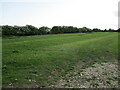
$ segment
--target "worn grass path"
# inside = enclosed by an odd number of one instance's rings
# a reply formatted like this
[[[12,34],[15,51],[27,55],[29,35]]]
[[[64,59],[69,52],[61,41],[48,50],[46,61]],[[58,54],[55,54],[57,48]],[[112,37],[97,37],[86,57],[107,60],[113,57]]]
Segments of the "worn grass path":
[[[56,83],[60,78],[73,70],[78,62],[84,62],[84,64],[87,64],[87,62],[91,62],[87,65],[91,65],[96,62],[112,61],[116,59],[117,59],[118,53],[118,33],[110,32],[102,32],[100,33],[91,33],[83,34],[85,33],[66,34],[62,34],[34,36],[14,37],[7,37],[3,38],[3,87],[29,87],[27,88],[36,87],[47,87]]]
[[[59,88],[117,88],[119,87],[118,82],[119,81],[118,78],[118,63],[116,60],[113,64],[113,62],[96,63],[88,67],[84,68],[80,68],[81,66],[76,68],[72,71],[67,74],[59,80],[57,82],[55,85],[51,85],[50,87]]]

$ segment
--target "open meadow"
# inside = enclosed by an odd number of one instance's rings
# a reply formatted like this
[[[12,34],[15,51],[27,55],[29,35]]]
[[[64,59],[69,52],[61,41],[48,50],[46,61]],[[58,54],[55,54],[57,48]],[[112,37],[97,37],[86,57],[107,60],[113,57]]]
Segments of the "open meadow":
[[[69,79],[74,76],[78,79],[74,79],[75,81],[79,80],[79,78],[75,76],[79,75],[84,76],[85,69],[88,71],[90,70],[86,69],[86,68],[90,67],[95,68],[95,65],[102,63],[103,66],[109,63],[113,63],[111,64],[117,63],[118,53],[118,33],[116,32],[95,32],[91,33],[85,33],[55,34],[45,35],[23,36],[19,36],[3,37],[2,42],[2,67],[3,65],[2,72],[3,88],[21,88],[19,87],[28,88],[49,87],[76,87],[80,88],[78,84],[72,84],[74,83],[73,79]],[[109,76],[109,80],[107,82],[108,87],[115,87],[118,85],[111,85],[111,82],[112,83],[118,79],[117,76],[111,77],[113,76]],[[85,77],[81,80],[87,81],[91,83],[88,87],[91,85],[94,87],[98,87],[101,85],[98,83],[92,83],[93,78],[89,78]],[[63,84],[60,83],[60,80],[63,80],[64,78]],[[104,66],[108,68],[106,68],[107,70],[110,67]],[[74,73],[76,74],[69,74],[71,73],[75,72]],[[82,71],[84,74],[81,75]],[[98,65],[98,66],[103,67],[99,65]],[[105,75],[104,71],[103,73]],[[114,69],[113,72],[115,71]],[[94,72],[96,71],[91,71]]]

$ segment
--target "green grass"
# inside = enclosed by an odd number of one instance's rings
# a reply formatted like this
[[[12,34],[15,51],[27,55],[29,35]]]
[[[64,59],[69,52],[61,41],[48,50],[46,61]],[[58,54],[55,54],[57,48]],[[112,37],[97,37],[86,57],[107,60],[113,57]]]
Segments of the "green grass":
[[[99,32],[95,33],[84,33],[64,34],[44,35],[29,36],[15,37],[7,37],[3,38],[2,49],[3,49],[2,53],[3,73],[3,87],[36,87],[37,85],[40,87],[47,87],[50,85],[55,83],[59,79],[61,75],[65,76],[64,75],[71,70],[72,70],[76,63],[80,61],[84,61],[84,63],[91,62],[91,63],[107,61],[111,61],[117,59],[118,53],[118,33],[116,32]],[[12,83],[12,85],[8,84]]]

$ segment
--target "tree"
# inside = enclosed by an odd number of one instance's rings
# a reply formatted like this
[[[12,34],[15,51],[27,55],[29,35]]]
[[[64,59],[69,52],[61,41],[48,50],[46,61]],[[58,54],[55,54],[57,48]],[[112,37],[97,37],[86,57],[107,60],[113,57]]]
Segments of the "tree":
[[[50,33],[50,28],[43,26],[44,27],[40,27],[38,31],[38,34],[41,35],[47,34]]]
[[[29,30],[29,35],[37,35],[38,33],[38,28],[31,25],[26,25],[26,26]]]
[[[61,27],[59,26],[54,26],[53,28],[52,26],[51,32],[52,34],[56,34],[60,33],[61,29]]]
[[[101,30],[97,28],[95,28],[94,27],[93,32],[101,32]]]
[[[120,32],[120,28],[118,28],[117,32]]]
[[[11,26],[6,25],[2,26],[2,35],[12,35],[14,33],[12,31],[13,27]]]
[[[85,33],[90,32],[92,32],[92,30],[86,27],[82,27],[84,28],[79,28],[79,32]]]

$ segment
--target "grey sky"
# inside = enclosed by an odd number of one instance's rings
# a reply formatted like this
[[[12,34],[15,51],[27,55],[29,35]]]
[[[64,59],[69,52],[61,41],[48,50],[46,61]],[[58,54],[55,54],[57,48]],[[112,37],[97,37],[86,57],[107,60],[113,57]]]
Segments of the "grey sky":
[[[109,29],[110,28],[117,29],[118,27],[118,19],[117,15],[118,7],[118,1],[120,0],[1,0],[0,3],[0,16],[1,20],[0,21],[0,25],[7,25],[5,24],[12,25],[24,25],[28,24],[33,25],[37,27],[46,26],[50,27],[58,25],[62,26],[63,25],[70,26],[83,27],[85,26],[91,28]]]

